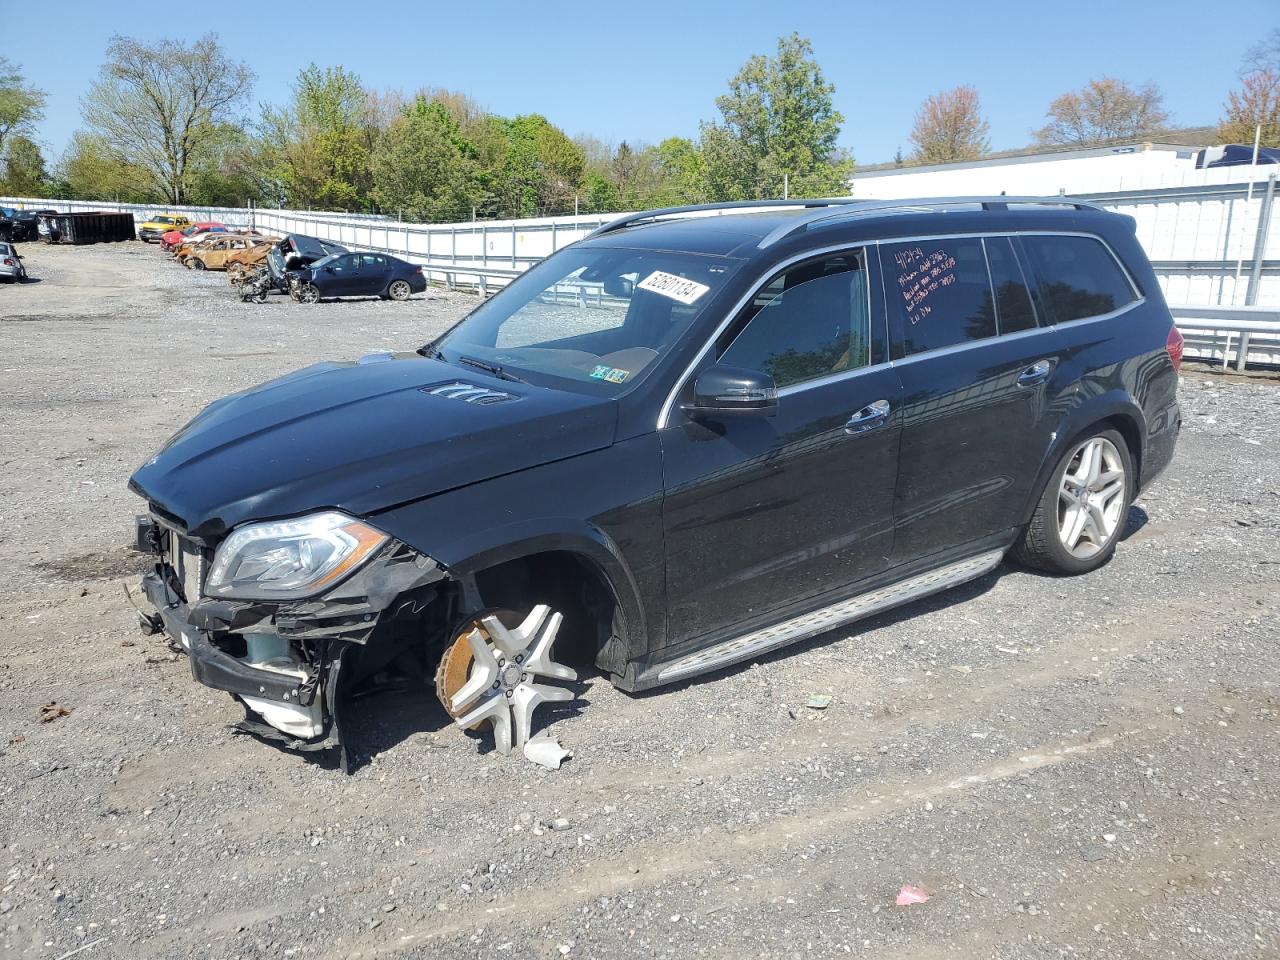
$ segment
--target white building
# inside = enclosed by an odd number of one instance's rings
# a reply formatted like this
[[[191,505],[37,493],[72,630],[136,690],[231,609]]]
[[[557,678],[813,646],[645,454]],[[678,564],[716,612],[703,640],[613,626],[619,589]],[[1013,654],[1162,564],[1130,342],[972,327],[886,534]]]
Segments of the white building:
[[[1197,170],[1198,149],[1192,146],[1157,143],[1144,143],[1028,155],[997,157],[968,162],[857,171],[851,181],[851,193],[859,198],[875,199],[1002,194],[1030,196],[1090,194],[1177,187],[1208,186],[1242,182],[1275,169],[1241,166]]]

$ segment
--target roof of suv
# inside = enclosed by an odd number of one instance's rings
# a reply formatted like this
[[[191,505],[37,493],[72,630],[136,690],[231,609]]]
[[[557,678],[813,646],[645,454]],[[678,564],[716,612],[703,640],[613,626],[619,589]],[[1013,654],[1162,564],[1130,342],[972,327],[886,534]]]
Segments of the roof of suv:
[[[751,256],[803,230],[819,227],[875,222],[903,215],[1024,211],[1034,210],[1057,215],[1107,211],[1093,204],[1065,197],[1012,197],[1003,196],[908,199],[893,201],[857,200],[849,198],[704,204],[660,209],[625,215],[595,230],[585,239],[607,243],[619,241],[653,249],[664,249],[723,256]]]

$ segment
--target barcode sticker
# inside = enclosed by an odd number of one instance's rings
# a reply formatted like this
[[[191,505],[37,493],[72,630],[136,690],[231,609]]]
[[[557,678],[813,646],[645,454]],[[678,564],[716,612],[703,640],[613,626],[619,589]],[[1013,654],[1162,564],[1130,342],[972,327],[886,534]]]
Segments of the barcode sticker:
[[[637,285],[637,287],[678,301],[687,305],[693,304],[707,292],[711,287],[685,278],[660,271],[655,271]]]

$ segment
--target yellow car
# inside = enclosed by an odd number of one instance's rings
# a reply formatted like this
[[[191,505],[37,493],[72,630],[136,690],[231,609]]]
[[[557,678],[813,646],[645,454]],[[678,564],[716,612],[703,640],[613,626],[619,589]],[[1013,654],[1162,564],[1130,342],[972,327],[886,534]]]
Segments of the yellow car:
[[[183,230],[191,225],[190,219],[182,215],[168,214],[156,214],[138,227],[138,239],[147,242],[159,242],[164,233],[175,230]]]

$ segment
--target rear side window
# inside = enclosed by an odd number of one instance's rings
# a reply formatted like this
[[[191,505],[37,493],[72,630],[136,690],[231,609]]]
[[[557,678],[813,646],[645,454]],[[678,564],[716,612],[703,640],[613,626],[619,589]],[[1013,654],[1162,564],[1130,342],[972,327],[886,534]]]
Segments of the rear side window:
[[[1014,252],[1010,239],[1006,237],[991,237],[984,241],[991,273],[991,280],[995,295],[998,328],[1001,335],[1036,328],[1036,317],[1029,290]]]
[[[869,308],[865,251],[857,250],[797,266],[779,276],[759,292],[735,326],[739,331],[718,359],[725,364],[769,373],[779,388],[866,366],[869,361]]]
[[[1078,236],[1025,235],[1020,239],[1038,281],[1041,299],[1050,322],[1062,323],[1110,313],[1136,301],[1137,296],[1131,284],[1111,252],[1097,238]]]
[[[897,318],[904,356],[996,336],[996,319],[986,259],[980,238],[936,239],[882,245],[881,252],[890,315]]]

